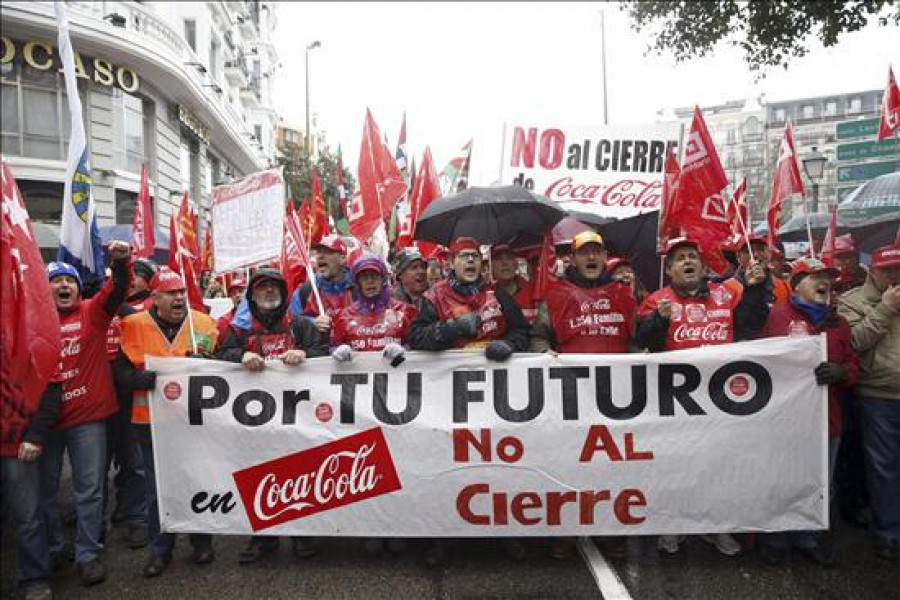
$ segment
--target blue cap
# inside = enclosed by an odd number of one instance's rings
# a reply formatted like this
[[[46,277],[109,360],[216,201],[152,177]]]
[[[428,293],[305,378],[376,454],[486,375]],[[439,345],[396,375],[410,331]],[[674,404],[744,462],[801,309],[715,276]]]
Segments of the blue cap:
[[[46,268],[48,279],[50,281],[59,276],[66,275],[73,277],[76,281],[80,293],[82,289],[82,279],[76,268],[69,264],[64,262],[57,262],[55,261],[48,264]]]

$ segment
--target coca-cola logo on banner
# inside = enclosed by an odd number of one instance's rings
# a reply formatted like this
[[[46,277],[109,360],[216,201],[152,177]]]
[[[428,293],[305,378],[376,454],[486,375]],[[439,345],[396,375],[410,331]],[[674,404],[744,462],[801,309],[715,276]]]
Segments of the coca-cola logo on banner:
[[[723,343],[729,341],[729,325],[721,322],[712,322],[705,325],[691,326],[684,324],[678,326],[675,330],[673,336],[674,341],[679,343],[690,342]]]
[[[283,523],[400,490],[401,486],[383,432],[379,427],[235,472],[233,476],[253,531],[259,531]]]

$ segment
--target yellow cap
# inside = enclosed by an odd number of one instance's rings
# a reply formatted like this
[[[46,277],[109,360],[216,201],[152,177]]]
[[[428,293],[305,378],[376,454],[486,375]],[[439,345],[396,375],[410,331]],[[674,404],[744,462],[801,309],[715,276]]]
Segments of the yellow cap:
[[[572,248],[575,251],[587,244],[594,243],[598,244],[605,249],[605,245],[602,237],[597,233],[593,231],[584,231],[573,237]]]

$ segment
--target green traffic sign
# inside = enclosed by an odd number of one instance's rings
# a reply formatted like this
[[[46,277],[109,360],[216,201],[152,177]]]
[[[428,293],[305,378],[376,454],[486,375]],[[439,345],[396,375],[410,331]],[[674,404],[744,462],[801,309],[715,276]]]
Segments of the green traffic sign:
[[[875,136],[878,132],[880,117],[838,123],[836,127],[836,139],[848,139],[871,136]]]
[[[879,142],[875,141],[868,141],[837,145],[837,160],[841,161],[856,160],[868,158],[883,157],[900,157],[900,138],[896,137]]]
[[[872,179],[881,175],[892,173],[900,171],[900,159],[886,161],[840,166],[837,170],[837,179],[839,182],[850,181],[863,181]]]
[[[849,187],[839,188],[837,191],[837,198],[838,204],[842,203],[851,193],[857,189],[857,185],[853,187]]]

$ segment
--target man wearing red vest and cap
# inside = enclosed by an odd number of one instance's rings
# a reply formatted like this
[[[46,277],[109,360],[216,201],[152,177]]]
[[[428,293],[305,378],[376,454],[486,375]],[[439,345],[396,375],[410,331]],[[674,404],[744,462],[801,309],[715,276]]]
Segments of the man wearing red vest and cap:
[[[856,392],[862,412],[863,441],[866,463],[866,476],[873,516],[872,528],[876,555],[887,560],[896,560],[900,552],[900,244],[880,248],[872,254],[869,273],[864,285],[847,292],[839,298],[838,312],[850,322],[853,347],[859,357],[861,370]]]
[[[762,284],[766,274],[758,262],[745,264],[743,293],[739,294],[725,285],[706,280],[698,243],[683,237],[670,240],[665,250],[665,270],[672,284],[651,294],[642,304],[639,311],[640,318],[636,336],[638,346],[656,352],[724,344],[754,336],[764,325],[769,310]],[[730,534],[722,533],[703,537],[727,557],[740,553],[741,546]],[[677,553],[683,536],[665,535],[658,538],[658,550],[671,554]]]
[[[352,301],[352,289],[353,283],[346,265],[347,247],[339,235],[334,234],[323,237],[312,249],[317,250],[317,267],[318,273],[315,278],[325,313],[320,315],[318,305],[313,295],[311,282],[307,281],[295,291],[291,301],[291,313],[296,314],[304,314],[313,317],[317,329],[327,338],[331,328],[331,320],[335,313]]]
[[[846,319],[833,313],[830,307],[832,282],[838,274],[837,269],[827,267],[822,261],[812,258],[802,258],[793,263],[791,273],[792,294],[788,304],[772,307],[760,337],[826,335],[827,349],[827,361],[819,364],[815,369],[816,383],[828,386],[829,481],[833,473],[841,431],[841,414],[838,402],[838,389],[852,387],[857,381],[859,365],[856,355],[851,346],[850,329]],[[809,559],[826,567],[835,564],[832,549],[822,544],[813,532],[788,532],[760,536],[760,551],[764,560],[771,565],[779,564],[784,559],[789,544]]]
[[[482,276],[482,257],[477,240],[463,237],[455,240],[449,248],[453,258],[453,269],[446,278],[433,285],[424,295],[419,305],[419,312],[412,324],[409,337],[411,349],[436,351],[454,348],[483,349],[488,360],[505,361],[514,353],[527,349],[529,326],[514,298],[502,287],[493,288]],[[436,566],[444,560],[444,541],[433,540],[426,554],[426,564]],[[515,561],[524,558],[524,548],[517,542],[509,540],[503,544],[507,552]]]
[[[130,276],[130,247],[126,242],[115,241],[109,245],[107,254],[112,260],[112,276],[98,293],[88,300],[81,299],[82,282],[77,270],[67,263],[53,262],[46,267],[51,289],[59,314],[62,342],[61,365],[63,392],[59,418],[48,437],[41,464],[41,510],[46,521],[50,554],[62,554],[65,541],[59,511],[58,496],[64,453],[69,456],[76,499],[77,528],[75,544],[76,562],[83,585],[90,586],[106,580],[106,570],[100,556],[104,531],[103,508],[103,487],[106,462],[106,419],[118,410],[111,370],[107,358],[107,329],[128,292]]]
[[[514,298],[528,322],[532,325],[537,316],[537,307],[538,303],[534,298],[534,288],[533,283],[518,275],[519,257],[508,244],[496,244],[490,249],[491,263],[491,275],[495,286],[502,287]]]
[[[146,356],[176,357],[193,356],[210,356],[216,347],[218,333],[213,319],[204,313],[189,308],[185,283],[181,275],[164,266],[155,275],[152,282],[152,305],[150,309],[127,316],[122,321],[122,348],[115,365],[117,383],[122,389],[132,390],[133,402],[131,417],[134,435],[139,444],[146,476],[148,524],[151,555],[142,572],[145,577],[156,577],[163,572],[171,560],[177,534],[161,532],[153,447],[150,431],[150,415],[147,391],[155,388],[156,373],[145,368]],[[214,560],[211,536],[206,534],[190,534],[189,538],[193,549],[193,561],[197,564],[208,564]]]

